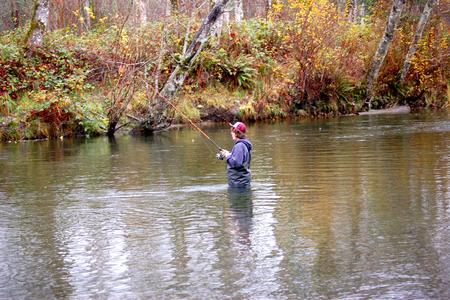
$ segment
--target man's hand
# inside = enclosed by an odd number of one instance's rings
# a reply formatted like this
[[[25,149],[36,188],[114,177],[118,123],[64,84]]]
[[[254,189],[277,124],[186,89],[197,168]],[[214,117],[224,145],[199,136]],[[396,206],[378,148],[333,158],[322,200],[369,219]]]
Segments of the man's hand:
[[[224,149],[221,149],[220,152],[220,154],[226,158],[227,160],[231,154],[228,150]]]

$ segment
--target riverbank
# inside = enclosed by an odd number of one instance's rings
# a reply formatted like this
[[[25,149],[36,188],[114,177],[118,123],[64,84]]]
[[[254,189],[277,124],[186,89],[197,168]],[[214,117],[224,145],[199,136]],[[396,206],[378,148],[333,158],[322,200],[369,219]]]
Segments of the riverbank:
[[[104,25],[81,34],[66,29],[47,33],[44,47],[29,50],[20,43],[25,27],[0,35],[0,141],[10,141],[55,138],[70,136],[97,136],[129,126],[135,132],[142,132],[142,126],[154,112],[155,107],[168,104],[156,96],[179,63],[177,59],[183,51],[184,32],[171,29],[164,31],[156,22],[140,29]],[[316,40],[314,32],[304,33],[312,44],[307,44],[297,39],[302,36],[290,22],[257,19],[244,22],[239,26],[231,26],[229,34],[213,38],[192,67],[183,85],[170,101],[178,108],[176,112],[169,107],[163,112],[173,124],[186,123],[186,118],[198,122],[208,121],[225,122],[240,120],[250,122],[291,118],[325,118],[355,114],[365,114],[367,109],[365,80],[370,58],[367,54],[375,51],[377,43],[368,33],[382,30],[374,25],[360,26],[338,23],[332,25],[344,33],[339,40],[333,35],[327,36],[328,41]],[[423,46],[406,84],[400,84],[397,74],[401,60],[390,56],[376,86],[377,93],[370,105],[374,109],[407,105],[413,109],[445,109],[448,105],[448,68],[445,60],[429,59],[429,53],[444,53],[437,41]],[[418,66],[422,60],[433,61],[432,65]],[[440,33],[432,39],[439,41],[445,37]],[[319,31],[321,24],[311,24],[312,28]],[[161,48],[161,41],[168,39],[170,43]],[[318,53],[309,46],[322,50]]]

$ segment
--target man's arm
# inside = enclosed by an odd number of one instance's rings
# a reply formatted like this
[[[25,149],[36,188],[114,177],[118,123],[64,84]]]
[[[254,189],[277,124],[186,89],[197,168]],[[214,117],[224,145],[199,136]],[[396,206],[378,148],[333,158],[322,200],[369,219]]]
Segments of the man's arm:
[[[227,162],[230,166],[234,168],[242,166],[244,162],[244,158],[246,147],[243,143],[237,143],[233,148],[231,154],[227,157]]]

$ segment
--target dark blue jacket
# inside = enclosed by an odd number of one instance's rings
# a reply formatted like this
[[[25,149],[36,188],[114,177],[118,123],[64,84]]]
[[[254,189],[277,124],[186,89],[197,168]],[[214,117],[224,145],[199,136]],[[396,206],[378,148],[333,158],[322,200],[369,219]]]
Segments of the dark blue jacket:
[[[246,139],[241,139],[236,141],[231,151],[231,154],[227,160],[227,168],[228,182],[230,187],[249,187],[251,180],[250,165],[251,159],[251,155],[253,147],[250,141]]]

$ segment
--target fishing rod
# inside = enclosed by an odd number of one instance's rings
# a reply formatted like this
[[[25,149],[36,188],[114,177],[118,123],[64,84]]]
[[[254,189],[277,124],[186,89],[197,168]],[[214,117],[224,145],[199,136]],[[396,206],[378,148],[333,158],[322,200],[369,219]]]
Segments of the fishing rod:
[[[210,137],[200,128],[188,117],[180,110],[168,99],[159,92],[154,89],[160,98],[167,102],[170,106],[184,118],[197,130],[208,140],[216,147],[219,151],[223,149],[221,146],[220,146]]]

